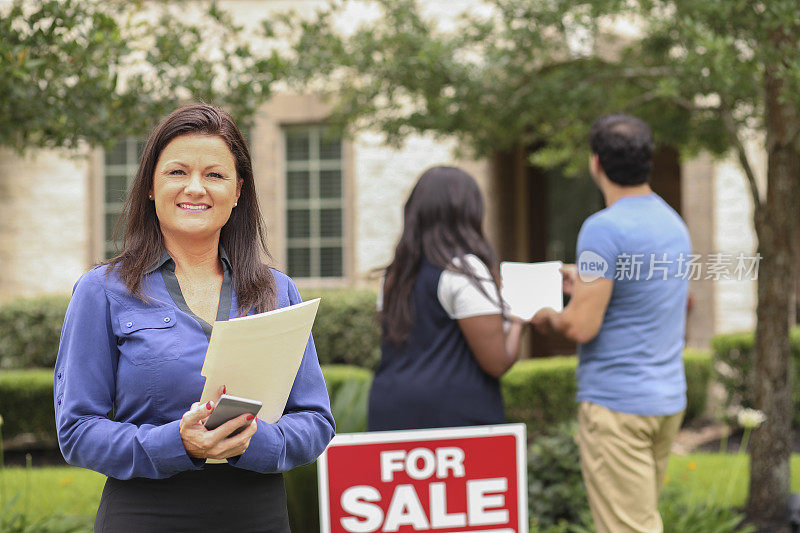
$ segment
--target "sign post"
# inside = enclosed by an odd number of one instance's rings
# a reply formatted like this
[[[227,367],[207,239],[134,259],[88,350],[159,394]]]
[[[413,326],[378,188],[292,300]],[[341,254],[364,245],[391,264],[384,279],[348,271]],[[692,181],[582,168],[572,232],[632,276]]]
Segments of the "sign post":
[[[439,429],[394,431],[337,435],[318,461],[321,533],[407,533],[425,531],[441,533],[524,533],[528,532],[525,427],[523,423],[502,425]]]

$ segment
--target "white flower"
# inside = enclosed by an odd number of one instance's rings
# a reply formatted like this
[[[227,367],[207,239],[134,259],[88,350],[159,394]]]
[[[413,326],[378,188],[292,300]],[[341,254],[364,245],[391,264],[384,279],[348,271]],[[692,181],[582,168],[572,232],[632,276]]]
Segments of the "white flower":
[[[737,413],[737,421],[740,426],[747,429],[754,429],[759,427],[766,419],[766,417],[762,411],[754,409],[744,408]]]
[[[721,361],[716,364],[715,368],[720,375],[726,378],[730,379],[736,377],[738,374],[736,370],[735,370],[729,365]]]

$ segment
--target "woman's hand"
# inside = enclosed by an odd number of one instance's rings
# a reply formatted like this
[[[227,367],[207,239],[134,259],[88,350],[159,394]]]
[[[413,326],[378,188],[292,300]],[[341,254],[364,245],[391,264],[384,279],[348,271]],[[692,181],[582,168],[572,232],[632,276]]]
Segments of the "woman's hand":
[[[182,416],[180,423],[180,433],[185,449],[190,457],[202,459],[225,459],[243,454],[249,445],[251,439],[257,429],[257,425],[252,414],[244,414],[228,421],[213,430],[207,430],[204,425],[213,410],[214,402],[209,401],[205,404],[194,403],[189,411]],[[231,437],[231,433],[243,426],[247,427],[240,433]]]
[[[553,319],[557,314],[557,312],[551,308],[542,308],[532,317],[531,322],[537,331],[542,334],[549,335],[554,333],[553,323]]]

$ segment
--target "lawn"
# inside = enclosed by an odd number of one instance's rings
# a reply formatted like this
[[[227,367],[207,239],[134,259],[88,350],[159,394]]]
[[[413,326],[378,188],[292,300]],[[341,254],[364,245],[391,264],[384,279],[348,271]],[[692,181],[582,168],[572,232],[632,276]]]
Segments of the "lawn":
[[[36,467],[29,470],[23,467],[6,467],[0,474],[0,508],[3,509],[8,498],[17,498],[13,503],[13,512],[19,512],[27,507],[30,516],[38,517],[56,513],[75,515],[95,516],[97,510],[100,496],[106,477],[98,473],[76,467]]]
[[[105,477],[97,473],[73,467],[37,467],[28,471],[22,467],[8,467],[0,471],[0,510],[9,515],[6,505],[12,498],[11,512],[15,513],[27,508],[30,517],[40,518],[53,514],[66,514],[93,517],[96,512]],[[665,484],[679,487],[681,493],[690,501],[712,505],[741,507],[745,502],[748,480],[748,456],[742,455],[698,454],[672,456]],[[792,490],[800,493],[800,454],[792,457]]]
[[[749,455],[726,455],[707,453],[696,453],[683,456],[672,456],[665,481],[667,485],[677,484],[690,501],[705,502],[727,507],[742,507],[745,503],[749,481]],[[791,492],[800,492],[800,454],[791,456]]]

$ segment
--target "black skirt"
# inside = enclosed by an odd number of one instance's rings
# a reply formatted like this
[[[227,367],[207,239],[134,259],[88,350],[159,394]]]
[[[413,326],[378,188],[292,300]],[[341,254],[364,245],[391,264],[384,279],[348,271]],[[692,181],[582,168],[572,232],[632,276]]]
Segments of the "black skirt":
[[[95,532],[123,533],[188,532],[208,531],[245,533],[249,532],[290,533],[285,488],[282,474],[262,474],[232,467],[226,464],[212,464],[201,470],[184,472],[169,478],[156,480],[141,478],[126,480],[108,479],[104,488],[95,522]]]

